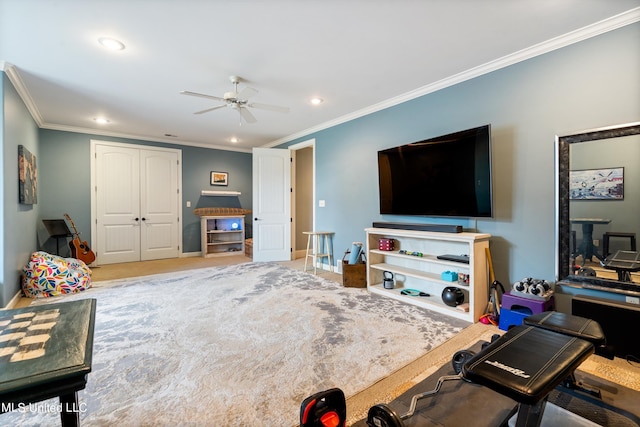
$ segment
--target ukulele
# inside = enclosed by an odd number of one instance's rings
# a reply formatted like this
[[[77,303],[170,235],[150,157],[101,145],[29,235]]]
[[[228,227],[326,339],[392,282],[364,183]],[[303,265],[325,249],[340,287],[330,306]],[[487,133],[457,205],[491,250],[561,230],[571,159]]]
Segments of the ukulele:
[[[80,240],[80,234],[77,230],[75,225],[73,221],[68,214],[65,213],[64,216],[69,222],[73,229],[73,233],[74,237],[69,243],[70,248],[71,252],[71,257],[78,259],[82,261],[86,264],[89,264],[95,261],[96,257],[95,253],[91,250],[87,242]]]

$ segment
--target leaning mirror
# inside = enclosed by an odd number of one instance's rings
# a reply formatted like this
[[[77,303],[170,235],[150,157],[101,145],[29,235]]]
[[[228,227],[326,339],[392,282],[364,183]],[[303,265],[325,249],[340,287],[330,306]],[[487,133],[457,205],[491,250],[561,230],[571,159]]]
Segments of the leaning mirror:
[[[606,290],[619,293],[640,292],[640,255],[636,242],[640,235],[640,122],[556,137],[556,237],[557,261],[556,270],[557,280],[574,282],[586,288]]]

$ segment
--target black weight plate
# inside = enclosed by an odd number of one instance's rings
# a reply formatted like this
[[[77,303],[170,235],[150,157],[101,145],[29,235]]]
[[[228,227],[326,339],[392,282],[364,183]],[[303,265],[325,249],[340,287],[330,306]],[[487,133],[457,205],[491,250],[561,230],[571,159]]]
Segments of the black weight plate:
[[[384,404],[378,404],[371,407],[368,412],[367,423],[368,427],[404,427],[404,424],[401,419],[393,409]]]

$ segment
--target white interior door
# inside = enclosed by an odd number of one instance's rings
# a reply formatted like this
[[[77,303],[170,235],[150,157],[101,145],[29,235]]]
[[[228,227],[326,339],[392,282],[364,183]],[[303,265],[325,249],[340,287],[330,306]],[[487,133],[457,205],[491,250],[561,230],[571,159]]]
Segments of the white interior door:
[[[95,162],[97,233],[96,240],[92,246],[97,250],[97,263],[102,264],[140,261],[140,150],[121,146],[101,145],[96,145],[95,149],[96,155]]]
[[[178,160],[176,152],[172,152],[152,150],[140,150],[140,159],[140,260],[147,260],[173,258],[178,257],[179,253],[178,238],[178,212],[179,204],[177,199],[178,193]]]
[[[93,175],[95,182],[95,229],[92,235],[97,237],[92,246],[97,249],[97,263],[104,264],[179,257],[179,242],[181,237],[179,216],[180,198],[179,150],[135,148],[125,144],[95,144],[95,162]]]
[[[288,149],[274,149],[254,148],[252,161],[253,175],[253,260],[257,262],[290,260],[292,256],[291,239],[291,157]]]

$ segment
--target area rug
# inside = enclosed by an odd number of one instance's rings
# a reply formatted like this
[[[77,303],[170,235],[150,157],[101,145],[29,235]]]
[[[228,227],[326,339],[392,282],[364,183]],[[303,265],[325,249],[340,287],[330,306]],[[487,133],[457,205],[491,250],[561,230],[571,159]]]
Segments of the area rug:
[[[368,293],[365,289],[344,287],[332,281],[273,263],[246,263],[236,265],[95,283],[93,288],[82,293],[34,303],[60,302],[83,298],[97,298],[93,369],[89,375],[87,388],[79,393],[81,424],[85,426],[294,426],[298,424],[300,403],[307,395],[333,387],[341,387],[349,397],[405,365],[462,330],[469,323]],[[23,413],[15,412],[0,415],[0,422],[5,425],[59,425],[59,414],[37,409]],[[42,404],[45,409],[55,406]]]

